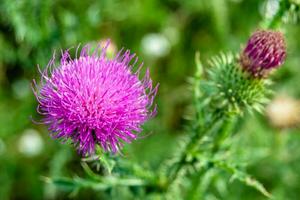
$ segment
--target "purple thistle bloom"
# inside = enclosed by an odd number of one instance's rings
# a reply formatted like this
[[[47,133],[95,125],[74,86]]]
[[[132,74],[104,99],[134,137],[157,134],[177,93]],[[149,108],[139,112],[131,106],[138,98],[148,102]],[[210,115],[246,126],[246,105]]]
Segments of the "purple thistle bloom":
[[[286,57],[286,48],[285,41],[284,37],[282,33],[278,31],[264,30],[260,30],[253,33],[248,42],[246,47],[243,52],[241,56],[241,64],[245,70],[251,73],[255,77],[261,77],[265,75],[269,71],[273,68],[280,66],[284,61]]]
[[[37,100],[39,104],[37,108],[38,113],[43,115],[42,123],[46,124],[52,136],[65,141],[70,138],[83,156],[94,154],[96,145],[100,145],[104,151],[109,151],[115,153],[122,147],[122,141],[129,143],[133,140],[137,139],[137,135],[141,132],[141,125],[156,114],[156,104],[153,108],[153,101],[156,95],[158,89],[158,85],[153,88],[148,69],[141,81],[139,78],[142,63],[136,72],[133,72],[133,68],[137,61],[135,54],[131,54],[129,50],[122,52],[122,50],[112,59],[106,58],[106,50],[109,44],[109,43],[103,48],[99,47],[91,53],[88,45],[82,48],[79,58],[71,59],[68,51],[64,51],[58,67],[54,67],[54,55],[44,72],[40,71],[41,77],[41,82],[39,87],[34,80],[35,87],[34,92]],[[133,58],[134,62],[130,64]]]

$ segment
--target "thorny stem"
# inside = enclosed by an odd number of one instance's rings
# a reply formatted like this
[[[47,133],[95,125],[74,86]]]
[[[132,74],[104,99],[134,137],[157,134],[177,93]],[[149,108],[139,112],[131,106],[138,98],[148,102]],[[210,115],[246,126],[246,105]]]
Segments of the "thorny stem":
[[[223,117],[217,117],[203,130],[198,126],[197,130],[194,131],[194,135],[192,136],[184,149],[178,162],[177,163],[174,173],[170,176],[169,181],[169,186],[175,181],[178,176],[180,172],[186,165],[191,164],[195,161],[192,157],[192,159],[188,159],[191,154],[191,150],[192,152],[197,146],[203,138],[206,134],[207,135],[218,121],[222,120]]]
[[[200,61],[200,55],[198,51],[195,58],[197,69],[195,76],[194,83],[194,103],[196,110],[195,118],[193,126],[193,134],[186,145],[182,153],[174,171],[169,178],[168,187],[172,185],[172,184],[177,178],[181,171],[185,166],[194,162],[194,158],[188,159],[191,154],[197,147],[203,138],[205,136],[213,129],[218,122],[223,120],[226,116],[222,109],[217,109],[213,112],[211,120],[204,125],[201,124],[201,120],[204,120],[201,106],[199,106],[199,101],[201,101],[201,97],[202,95],[200,89],[200,82],[203,71],[202,63]],[[222,124],[220,128],[221,128],[225,125]]]

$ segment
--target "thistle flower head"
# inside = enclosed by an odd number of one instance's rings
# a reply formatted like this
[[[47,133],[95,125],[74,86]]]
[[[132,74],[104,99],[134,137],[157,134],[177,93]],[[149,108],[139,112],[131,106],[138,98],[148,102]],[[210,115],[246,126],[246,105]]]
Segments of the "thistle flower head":
[[[39,85],[34,82],[35,86],[34,92],[39,104],[37,108],[38,112],[43,116],[42,122],[47,125],[51,135],[64,141],[70,139],[78,149],[82,155],[89,155],[94,153],[96,145],[100,145],[104,151],[109,151],[115,153],[122,147],[122,141],[129,143],[136,138],[141,131],[141,124],[156,114],[156,106],[153,106],[153,101],[157,91],[158,87],[153,88],[148,68],[144,77],[140,81],[139,76],[142,65],[140,65],[137,71],[133,73],[133,68],[137,61],[137,57],[128,50],[124,52],[122,50],[112,59],[107,58],[106,53],[109,43],[103,49],[99,44],[99,48],[91,53],[88,46],[83,47],[78,58],[71,59],[68,51],[63,51],[59,66],[55,67],[54,62],[54,55],[47,68],[41,72],[41,81]]]
[[[248,42],[244,50],[241,55],[241,64],[243,68],[255,77],[261,77],[265,75],[269,71],[273,68],[280,66],[284,61],[286,57],[286,48],[285,41],[284,37],[282,33],[278,31],[264,30],[260,30],[253,33]]]

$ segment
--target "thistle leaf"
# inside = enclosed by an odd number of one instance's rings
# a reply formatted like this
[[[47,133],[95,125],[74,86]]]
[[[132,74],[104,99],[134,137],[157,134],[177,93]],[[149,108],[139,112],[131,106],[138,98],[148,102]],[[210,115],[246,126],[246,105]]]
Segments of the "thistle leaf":
[[[255,189],[260,192],[265,196],[269,198],[272,198],[272,196],[266,189],[263,185],[262,183],[261,183],[257,180],[251,177],[250,175],[234,166],[223,161],[215,161],[215,163],[219,168],[223,169],[232,174],[231,181],[235,180],[236,179],[249,186]]]

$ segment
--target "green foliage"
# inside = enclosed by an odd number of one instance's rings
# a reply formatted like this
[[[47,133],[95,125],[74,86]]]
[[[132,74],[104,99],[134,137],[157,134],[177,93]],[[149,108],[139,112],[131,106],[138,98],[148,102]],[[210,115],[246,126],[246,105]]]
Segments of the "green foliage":
[[[221,199],[237,200],[242,199],[299,199],[300,179],[298,175],[300,168],[300,139],[299,128],[279,130],[271,126],[264,115],[264,109],[267,99],[272,98],[271,87],[276,93],[282,91],[296,98],[300,97],[299,79],[300,73],[299,63],[300,43],[297,39],[300,33],[299,24],[299,0],[293,0],[190,0],[186,1],[176,0],[157,1],[159,0],[130,1],[110,0],[82,1],[22,0],[18,1],[2,0],[0,4],[0,160],[0,199],[64,199],[70,197],[76,199],[198,199],[210,200]],[[36,102],[30,91],[30,81],[37,76],[36,65],[46,66],[53,51],[77,46],[79,44],[96,42],[107,37],[111,38],[118,48],[125,47],[132,49],[151,68],[153,79],[161,85],[158,98],[158,116],[144,126],[145,133],[154,133],[146,137],[126,146],[122,155],[111,155],[98,151],[97,155],[81,159],[68,144],[59,144],[49,138],[46,127],[31,123],[31,117],[38,119],[35,113]],[[245,42],[250,33],[259,27],[280,29],[286,33],[288,51],[288,59],[283,68],[272,74],[273,84],[267,79],[254,79],[241,70],[236,54],[227,53],[208,59],[219,50],[238,52],[241,43]],[[149,33],[157,33],[166,38],[170,46],[170,53],[162,57],[153,57],[145,53],[142,46],[143,38]],[[43,142],[43,150],[35,156],[30,157],[20,150],[20,143],[25,132],[33,129],[38,132]],[[265,4],[272,1],[280,5],[271,16],[266,17]],[[200,53],[196,54],[196,70],[194,74],[194,57],[196,49],[201,53],[201,60],[209,60],[208,64],[200,62]],[[190,91],[185,80],[189,76],[193,76],[189,80]],[[260,111],[259,115],[254,111]]]
[[[292,23],[297,24],[297,23],[300,19],[300,2],[296,0],[290,0],[288,5],[288,9],[284,16],[284,19],[282,19],[286,22],[288,22]]]
[[[262,27],[265,28],[279,28],[283,22],[286,23],[292,23],[296,24],[299,21],[300,17],[300,2],[297,0],[277,0],[279,1],[274,1],[272,2],[273,4],[278,3],[279,5],[279,7],[277,11],[272,18],[268,19],[265,19],[262,24]],[[271,2],[271,0],[268,1]]]

